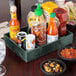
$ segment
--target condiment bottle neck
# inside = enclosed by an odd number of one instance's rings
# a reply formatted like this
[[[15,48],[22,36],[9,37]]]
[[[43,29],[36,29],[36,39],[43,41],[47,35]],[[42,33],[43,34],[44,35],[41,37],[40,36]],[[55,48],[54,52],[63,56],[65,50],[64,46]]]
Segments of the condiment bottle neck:
[[[50,18],[50,22],[54,22],[55,20],[55,18]]]
[[[14,14],[12,11],[11,15],[11,19],[17,20],[15,19],[17,19],[17,15],[15,11]]]

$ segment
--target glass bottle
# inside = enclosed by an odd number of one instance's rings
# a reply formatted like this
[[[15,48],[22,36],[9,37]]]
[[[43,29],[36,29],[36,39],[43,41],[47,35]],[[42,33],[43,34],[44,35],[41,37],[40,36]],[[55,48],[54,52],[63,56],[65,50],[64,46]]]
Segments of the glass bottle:
[[[9,23],[9,27],[10,37],[13,41],[17,42],[16,34],[20,31],[20,25],[18,19],[17,21],[17,16],[16,11],[17,9],[15,5],[13,5],[13,7],[12,5],[10,9],[11,15],[11,19]]]
[[[19,21],[21,25],[21,0],[9,0],[9,5],[11,9],[11,6],[16,5],[17,9],[17,18]]]

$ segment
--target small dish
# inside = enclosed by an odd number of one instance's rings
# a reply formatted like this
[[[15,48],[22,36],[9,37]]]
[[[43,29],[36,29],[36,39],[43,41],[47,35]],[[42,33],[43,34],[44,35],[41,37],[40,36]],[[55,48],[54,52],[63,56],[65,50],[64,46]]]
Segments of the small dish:
[[[76,62],[76,58],[72,58],[72,59],[65,58],[60,55],[60,53],[62,50],[61,48],[61,51],[60,49],[57,53],[60,59],[61,59],[67,62]],[[67,47],[63,48],[63,49],[68,48],[68,49],[71,48],[76,49],[76,47],[72,47],[71,46]]]
[[[43,75],[50,76],[58,76],[62,74],[66,71],[66,65],[63,61],[56,59],[48,59],[44,61],[40,64],[41,71],[45,74]],[[49,61],[55,61],[59,64],[60,64],[61,67],[62,65],[62,72],[54,73],[49,73],[45,71],[43,65],[47,62]]]

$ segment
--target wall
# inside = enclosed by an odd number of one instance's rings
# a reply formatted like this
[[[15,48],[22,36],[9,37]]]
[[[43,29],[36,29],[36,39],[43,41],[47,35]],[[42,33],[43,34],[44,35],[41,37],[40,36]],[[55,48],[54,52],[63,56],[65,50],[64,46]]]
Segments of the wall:
[[[9,8],[8,0],[0,0],[0,22],[6,21],[10,19]]]
[[[9,4],[9,0],[0,0],[0,22],[6,21],[10,21],[10,15]],[[30,10],[30,8],[34,3],[35,5],[35,0],[21,0],[21,6],[22,20],[22,25],[26,25],[27,23],[27,15]]]
[[[35,0],[24,0],[26,1],[22,0],[21,1],[21,5],[22,17],[22,23],[23,25],[27,25],[27,15],[30,10],[30,7],[35,4]]]
[[[27,25],[27,15],[30,10],[30,7],[37,2],[35,1],[37,0],[21,0],[21,5],[22,19],[22,25]],[[7,21],[11,20],[10,19],[9,5],[9,0],[0,0],[0,22]],[[75,2],[76,2],[76,0],[72,0]],[[67,1],[69,0],[65,0]]]

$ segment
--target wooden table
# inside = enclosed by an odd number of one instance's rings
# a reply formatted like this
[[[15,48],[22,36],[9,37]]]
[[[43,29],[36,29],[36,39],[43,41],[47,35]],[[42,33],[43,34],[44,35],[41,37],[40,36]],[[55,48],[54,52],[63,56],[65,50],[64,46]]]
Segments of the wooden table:
[[[57,55],[57,51],[55,52],[49,53],[49,54],[39,58],[31,62],[27,63],[26,63],[22,60],[21,59],[20,57],[19,57],[14,53],[7,47],[7,54],[5,59],[3,65],[5,65],[7,69],[7,72],[5,76],[44,76],[40,69],[40,63],[45,60],[51,58],[55,58],[59,59],[59,57]],[[67,69],[66,72],[61,76],[76,76],[76,63],[72,63],[68,65],[67,63]],[[70,46],[76,46],[76,28],[72,28],[74,29],[70,29],[74,34],[74,40],[72,45]]]

